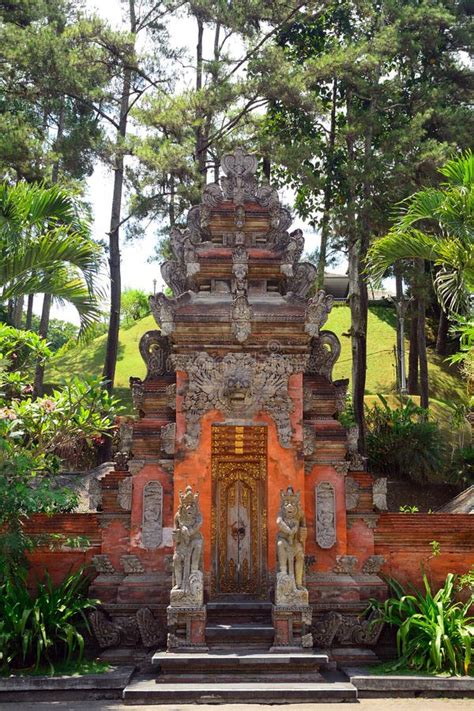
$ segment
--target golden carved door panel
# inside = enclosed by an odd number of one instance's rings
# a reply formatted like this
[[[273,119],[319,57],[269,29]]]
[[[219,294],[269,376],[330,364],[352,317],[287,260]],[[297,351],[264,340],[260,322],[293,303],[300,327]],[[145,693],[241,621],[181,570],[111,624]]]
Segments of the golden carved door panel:
[[[213,500],[212,533],[214,555],[213,592],[219,595],[245,595],[266,596],[266,506],[265,502],[266,458],[266,427],[229,427],[219,426],[213,434]]]

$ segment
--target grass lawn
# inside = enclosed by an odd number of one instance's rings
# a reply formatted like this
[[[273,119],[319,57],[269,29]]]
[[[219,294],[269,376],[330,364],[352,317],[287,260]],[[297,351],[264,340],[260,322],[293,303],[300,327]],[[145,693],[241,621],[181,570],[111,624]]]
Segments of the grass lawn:
[[[367,375],[366,392],[368,396],[374,396],[378,392],[386,394],[393,392],[395,381],[395,364],[393,351],[395,343],[395,312],[391,307],[374,306],[369,309]],[[129,376],[145,377],[146,368],[137,348],[141,337],[146,331],[158,328],[152,316],[148,316],[127,329],[121,329],[116,376],[116,393],[131,410],[131,399],[129,389]],[[65,354],[49,367],[46,373],[46,383],[62,383],[72,375],[96,375],[101,373],[105,354],[106,334],[83,346],[78,346]],[[436,409],[436,402],[465,400],[465,386],[451,366],[429,349],[429,373],[432,398]],[[342,348],[340,358],[334,369],[334,379],[350,377],[351,371],[351,346],[348,334],[350,326],[350,311],[348,306],[338,305],[333,308],[325,328],[334,331],[340,339]],[[438,408],[441,414],[443,409],[441,404]],[[367,397],[369,402],[374,398]]]

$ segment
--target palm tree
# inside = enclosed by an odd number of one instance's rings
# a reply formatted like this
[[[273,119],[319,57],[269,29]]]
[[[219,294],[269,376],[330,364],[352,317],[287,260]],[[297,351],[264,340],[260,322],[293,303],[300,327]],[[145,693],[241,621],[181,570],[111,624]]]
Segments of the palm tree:
[[[0,302],[23,297],[28,294],[46,293],[61,301],[67,301],[75,306],[80,316],[82,330],[97,319],[100,313],[98,302],[94,292],[101,263],[101,249],[91,238],[89,221],[80,214],[78,202],[70,192],[57,185],[48,188],[41,184],[31,184],[21,182],[13,186],[0,183]]]
[[[416,192],[401,203],[397,212],[395,222],[388,234],[375,242],[369,250],[367,272],[377,280],[381,279],[386,269],[400,259],[424,259],[435,264],[434,283],[440,303],[445,311],[466,313],[469,309],[469,299],[474,290],[474,156],[470,150],[458,157],[447,162],[439,171],[445,178],[439,188],[430,188]]]

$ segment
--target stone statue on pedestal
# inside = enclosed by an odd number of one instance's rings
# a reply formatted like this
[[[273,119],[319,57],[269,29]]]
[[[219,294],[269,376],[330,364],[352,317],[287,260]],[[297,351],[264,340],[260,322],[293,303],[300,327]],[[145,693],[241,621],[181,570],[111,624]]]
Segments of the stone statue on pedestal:
[[[173,561],[173,585],[170,598],[170,605],[180,607],[200,607],[203,603],[202,543],[202,535],[200,531],[202,524],[202,517],[199,507],[199,494],[192,491],[192,487],[188,485],[184,493],[180,492],[180,505],[175,517],[175,527],[173,531],[174,550]]]
[[[277,548],[278,568],[275,601],[276,605],[300,605],[308,603],[308,592],[303,584],[304,568],[304,553],[307,530],[305,520],[300,501],[300,492],[295,493],[292,487],[288,487],[287,491],[280,491],[280,510],[277,520],[278,533],[277,538]]]

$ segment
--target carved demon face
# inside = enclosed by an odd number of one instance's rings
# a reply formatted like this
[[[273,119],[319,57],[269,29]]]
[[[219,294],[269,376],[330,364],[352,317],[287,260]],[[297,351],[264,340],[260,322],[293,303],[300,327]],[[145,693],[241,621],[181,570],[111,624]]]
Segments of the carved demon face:
[[[297,503],[291,498],[284,500],[282,505],[283,515],[284,519],[290,521],[294,520],[296,518],[298,511]]]
[[[193,524],[197,519],[197,507],[195,502],[189,500],[182,503],[180,509],[180,520],[182,524],[187,525]]]
[[[224,389],[224,394],[228,401],[234,406],[244,405],[250,393],[251,375],[246,369],[236,369],[235,371],[227,376]]]

